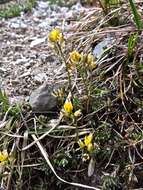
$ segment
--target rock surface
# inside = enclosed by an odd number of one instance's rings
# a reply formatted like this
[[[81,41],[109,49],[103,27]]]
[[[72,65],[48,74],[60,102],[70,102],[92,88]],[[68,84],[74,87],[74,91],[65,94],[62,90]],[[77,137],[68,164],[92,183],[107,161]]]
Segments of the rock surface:
[[[53,96],[53,94],[52,94],[54,90],[58,89],[59,86],[58,85],[50,86],[49,84],[45,83],[42,85],[34,91],[32,93],[30,96],[29,102],[32,108],[32,111],[35,113],[45,113],[53,111],[56,111],[58,103],[58,101],[57,97]]]
[[[93,49],[93,55],[97,58],[99,59],[107,48],[112,45],[113,41],[113,39],[109,36],[108,38],[104,38],[103,41],[99,42]]]

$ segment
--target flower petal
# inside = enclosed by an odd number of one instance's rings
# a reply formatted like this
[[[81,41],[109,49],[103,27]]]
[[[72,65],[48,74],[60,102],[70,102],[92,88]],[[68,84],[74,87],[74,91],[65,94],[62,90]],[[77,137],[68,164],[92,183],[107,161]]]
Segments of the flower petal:
[[[84,141],[85,145],[88,146],[91,142],[93,138],[93,134],[91,133],[87,136],[85,136]]]
[[[83,141],[79,140],[78,142],[79,146],[81,149],[85,147],[85,143],[84,145]]]
[[[71,101],[66,101],[64,105],[64,109],[65,113],[70,114],[72,113],[73,109],[73,105],[72,105]]]

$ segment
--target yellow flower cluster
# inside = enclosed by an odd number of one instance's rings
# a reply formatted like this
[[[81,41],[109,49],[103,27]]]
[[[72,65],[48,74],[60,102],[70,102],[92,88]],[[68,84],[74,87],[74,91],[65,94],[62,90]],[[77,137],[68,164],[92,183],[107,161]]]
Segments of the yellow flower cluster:
[[[78,110],[73,113],[73,106],[71,100],[67,99],[64,104],[63,109],[64,107],[64,112],[65,116],[69,117],[69,116],[73,115],[73,116],[77,117],[81,116],[82,112],[81,114],[81,110]]]
[[[92,142],[93,138],[93,134],[91,132],[90,134],[84,137],[84,141],[79,140],[78,142],[79,146],[81,149],[85,147],[87,148],[88,152],[92,152],[94,149],[93,143]]]
[[[50,42],[57,43],[62,43],[64,40],[63,36],[60,30],[58,29],[53,29],[50,33],[48,37]]]
[[[80,61],[82,57],[80,53],[76,51],[74,51],[70,53],[70,58],[71,62],[76,63],[80,62]]]
[[[83,55],[78,52],[78,51],[74,51],[70,53],[69,56],[71,62],[74,63],[79,63],[81,61],[85,62],[85,63],[87,67],[87,68],[91,69],[91,70],[96,68],[96,65],[94,56],[90,54],[87,54]]]
[[[3,164],[9,160],[9,156],[7,150],[2,150],[4,151],[0,151],[0,164]]]
[[[96,67],[95,59],[93,55],[89,54],[86,56],[86,60],[87,66],[91,69],[95,69]]]

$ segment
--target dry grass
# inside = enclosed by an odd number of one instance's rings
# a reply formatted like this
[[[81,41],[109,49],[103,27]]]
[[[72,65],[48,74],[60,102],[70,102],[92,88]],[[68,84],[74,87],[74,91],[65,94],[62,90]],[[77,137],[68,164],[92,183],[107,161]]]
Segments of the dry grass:
[[[60,114],[63,105],[61,105],[54,116],[44,115],[34,115],[27,104],[19,107],[10,107],[1,110],[0,134],[0,139],[1,149],[7,149],[10,158],[5,165],[1,166],[1,187],[8,189],[24,189],[34,190],[59,189],[101,189],[105,190],[114,189],[133,189],[143,187],[142,181],[143,157],[142,153],[143,131],[143,106],[142,99],[143,85],[142,81],[143,73],[143,69],[142,65],[143,59],[143,46],[142,31],[138,32],[133,21],[130,11],[127,4],[123,6],[112,10],[108,15],[104,16],[100,8],[91,9],[90,11],[81,17],[80,21],[76,22],[72,30],[67,32],[67,36],[65,56],[71,51],[76,49],[81,53],[92,53],[94,46],[108,37],[112,37],[112,43],[105,50],[101,57],[96,59],[96,69],[86,73],[86,86],[79,70],[85,67],[76,68],[71,74],[72,86],[72,102],[75,110],[82,109],[82,114],[76,121],[71,118],[66,118]],[[78,139],[83,140],[85,136],[93,132],[93,139],[94,151],[90,153],[84,149],[80,149],[78,145]],[[63,99],[69,95],[69,89],[66,89]],[[90,87],[87,94],[86,87]],[[111,25],[110,21],[114,22],[114,26]],[[136,33],[136,38],[131,36]]]

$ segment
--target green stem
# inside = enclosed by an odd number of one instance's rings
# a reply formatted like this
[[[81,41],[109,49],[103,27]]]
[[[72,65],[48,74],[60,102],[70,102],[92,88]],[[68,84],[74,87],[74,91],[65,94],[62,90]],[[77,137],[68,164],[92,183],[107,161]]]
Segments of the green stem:
[[[68,77],[69,87],[70,91],[72,91],[72,85],[70,73],[68,67],[68,65],[63,52],[59,43],[57,43],[56,46],[60,55],[60,57],[61,57],[64,64],[65,64],[67,75],[68,73]]]
[[[86,106],[86,110],[88,114],[90,101],[90,96],[89,92],[88,83],[86,79],[87,75],[86,71],[87,73],[86,68],[85,62],[84,64],[83,62],[84,66],[84,71],[83,71],[80,69],[79,68],[80,72],[79,72],[84,84],[85,88],[86,94],[88,98]],[[85,73],[86,76],[84,76]],[[84,73],[84,74],[83,75],[83,73]]]

